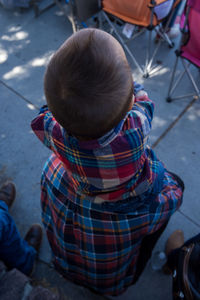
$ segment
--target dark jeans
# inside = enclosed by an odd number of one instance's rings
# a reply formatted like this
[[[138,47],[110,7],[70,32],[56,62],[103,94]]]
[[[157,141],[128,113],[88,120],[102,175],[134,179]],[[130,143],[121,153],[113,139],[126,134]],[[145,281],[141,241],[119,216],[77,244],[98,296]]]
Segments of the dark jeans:
[[[13,219],[8,212],[8,208],[4,201],[0,201],[0,259],[10,268],[16,268],[22,272],[28,275],[32,270],[36,253],[35,249],[28,245],[28,244],[25,240],[21,238]]]
[[[152,252],[157,242],[161,235],[164,231],[167,226],[168,222],[168,221],[163,225],[161,226],[159,230],[158,230],[152,234],[149,235],[144,238],[141,245],[139,257],[137,263],[134,283],[138,280],[140,276],[143,272],[149,259],[151,258]]]

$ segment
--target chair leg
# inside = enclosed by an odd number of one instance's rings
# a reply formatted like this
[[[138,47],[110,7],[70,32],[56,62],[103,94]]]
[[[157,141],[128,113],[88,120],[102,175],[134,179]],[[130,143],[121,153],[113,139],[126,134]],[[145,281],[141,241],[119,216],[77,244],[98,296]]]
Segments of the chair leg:
[[[189,66],[192,64],[188,62],[187,66],[183,58],[181,58],[184,68],[184,70],[179,76],[174,84],[173,85],[176,70],[177,66],[178,60],[179,57],[177,55],[176,61],[172,75],[169,88],[168,94],[166,100],[167,102],[171,102],[174,100],[182,99],[183,98],[187,98],[195,95],[193,93],[177,96],[172,98],[172,94],[179,83],[183,77],[186,72],[188,76],[192,83],[195,90],[197,94],[197,98],[200,98],[200,91],[197,86],[190,72],[189,71]]]
[[[108,17],[104,11],[102,11],[102,13],[104,17],[110,26],[117,37],[122,45],[129,55],[133,61],[136,67],[138,68],[139,72],[143,74],[143,70],[142,69],[135,58],[132,53],[128,47],[124,42],[123,39],[117,31]]]
[[[102,29],[103,31],[103,24],[102,15],[100,11],[97,16],[99,21],[99,29]]]
[[[74,33],[80,30],[80,25],[76,16],[76,9],[77,9],[75,4],[74,1],[70,0],[69,0],[70,14],[68,17],[72,25],[72,27],[73,33]],[[58,2],[60,0],[54,0]]]
[[[182,58],[181,60],[183,65],[188,76],[191,81],[194,88],[197,94],[197,97],[200,98],[200,91],[197,86],[189,70],[189,66],[187,65],[186,64],[184,60]]]
[[[150,30],[149,33],[148,44],[146,52],[146,58],[144,70],[144,74],[143,76],[144,78],[148,78],[149,76],[150,67],[152,67],[149,64],[150,60],[149,58],[151,53],[151,49],[152,35],[152,30]]]
[[[171,97],[173,90],[174,90],[173,85],[175,75],[178,62],[178,58],[179,58],[177,55],[175,65],[173,70],[171,78],[168,92],[166,100],[168,102],[172,102],[173,99]]]
[[[169,48],[173,48],[174,47],[174,43],[171,41],[166,33],[169,27],[169,25],[174,15],[175,11],[175,7],[174,7],[171,12],[167,21],[162,29],[163,30],[158,30],[158,32],[161,36],[163,39],[164,40],[166,41],[169,47]]]
[[[156,71],[154,70],[158,68],[151,68],[156,55],[160,47],[161,43],[161,39],[160,39],[157,44],[152,54],[151,58],[148,62],[148,64],[146,68],[147,69],[147,73],[150,75],[154,72],[152,71]],[[149,42],[150,44],[150,39],[152,39],[152,33],[149,38]],[[150,56],[151,47],[150,45],[149,56]],[[151,42],[152,44],[152,41]]]
[[[153,54],[151,50],[152,44],[152,31],[154,28],[152,24],[153,24],[153,18],[154,10],[155,9],[151,8],[151,18],[149,32],[148,45],[146,53],[146,60],[145,64],[144,73],[143,77],[146,78],[151,74],[153,70],[151,68],[155,57],[161,44],[161,39],[159,39],[158,43],[153,52]],[[173,14],[171,14],[169,19],[163,31],[163,32],[156,27],[155,26],[155,31],[160,34],[163,38],[168,44],[172,49],[173,45],[173,44],[169,38],[166,33],[168,26]],[[157,26],[160,28],[160,25]],[[150,57],[151,55],[151,59]]]

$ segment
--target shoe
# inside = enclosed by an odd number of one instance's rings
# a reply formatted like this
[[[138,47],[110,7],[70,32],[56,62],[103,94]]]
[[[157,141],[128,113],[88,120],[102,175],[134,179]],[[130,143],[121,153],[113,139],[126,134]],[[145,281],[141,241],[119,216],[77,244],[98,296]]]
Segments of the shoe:
[[[9,209],[12,205],[15,199],[16,195],[16,189],[15,184],[9,181],[8,181],[4,183],[0,189],[0,200],[4,201],[7,205]]]
[[[37,252],[38,254],[42,239],[42,229],[41,225],[37,224],[33,224],[28,231],[24,239],[26,240],[28,244],[34,248]]]
[[[182,230],[177,230],[173,232],[168,239],[165,246],[165,254],[168,256],[172,250],[177,249],[175,248],[180,248],[184,243],[184,234]]]

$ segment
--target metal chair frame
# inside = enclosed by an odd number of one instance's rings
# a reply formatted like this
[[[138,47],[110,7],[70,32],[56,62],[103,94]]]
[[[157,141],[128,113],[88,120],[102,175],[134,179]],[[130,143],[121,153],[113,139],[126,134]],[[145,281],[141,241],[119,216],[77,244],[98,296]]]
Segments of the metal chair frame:
[[[159,69],[156,65],[152,67],[153,62],[162,42],[162,39],[159,39],[159,40],[153,52],[151,48],[152,44],[152,31],[155,30],[168,44],[170,48],[173,48],[174,44],[173,43],[168,37],[166,33],[168,26],[173,15],[173,13],[171,13],[170,17],[163,31],[161,30],[161,26],[162,25],[158,24],[154,27],[150,27],[152,26],[150,23],[149,28],[143,28],[141,32],[134,34],[130,40],[126,40],[126,42],[124,39],[119,33],[114,25],[110,20],[108,14],[103,11],[101,13],[108,23],[124,48],[139,71],[143,76],[145,78],[147,78]],[[147,30],[149,30],[148,45],[147,45],[145,62],[144,67],[140,66],[132,52],[127,45],[127,43],[136,38],[140,35]]]
[[[134,33],[130,40],[125,40],[116,28],[115,23],[118,22],[124,22],[124,21],[115,16],[108,13],[102,9],[102,0],[87,0],[90,7],[89,8],[90,13],[86,13],[82,12],[80,8],[82,4],[82,1],[76,0],[67,0],[71,10],[71,15],[70,20],[72,24],[73,32],[75,32],[82,27],[86,27],[85,21],[88,20],[80,14],[85,14],[88,19],[93,16],[96,15],[96,19],[97,25],[100,29],[104,29],[103,26],[105,20],[110,27],[111,31],[110,33],[115,35],[123,47],[130,57],[136,67],[142,75],[146,78],[156,72],[161,66],[153,66],[154,59],[161,45],[162,39],[167,42],[170,48],[173,48],[174,44],[169,38],[166,33],[169,24],[173,16],[174,10],[171,11],[168,21],[164,29],[161,30],[161,23],[157,21],[156,25],[153,25],[153,21],[155,24],[154,8],[157,4],[155,0],[149,0],[149,8],[151,12],[150,24],[139,32]],[[140,66],[132,51],[129,48],[127,44],[130,41],[136,38],[140,35],[147,30],[149,30],[149,34],[146,52],[146,56],[144,66]],[[158,42],[153,51],[152,50],[152,33],[153,29],[157,33],[162,37]],[[160,3],[164,2],[164,0],[156,0]],[[111,16],[114,22],[110,20]],[[177,0],[177,3],[181,1],[182,0]],[[59,0],[55,0],[56,2]],[[86,8],[86,2],[85,5]]]
[[[169,87],[169,88],[166,100],[167,102],[171,102],[174,100],[191,97],[192,96],[198,99],[199,98],[200,100],[200,90],[197,85],[189,69],[191,65],[193,65],[199,69],[199,76],[200,74],[200,68],[189,61],[186,63],[187,58],[181,57],[181,48],[182,46],[184,33],[186,32],[185,30],[187,23],[190,10],[190,6],[187,6],[186,15],[183,27],[181,30],[182,34],[182,37],[178,48],[175,52],[176,56],[176,60],[175,63],[170,82]],[[196,94],[193,93],[176,96],[172,97],[172,95],[178,85],[184,76],[186,73],[188,77],[191,82],[196,93]],[[179,60],[180,59],[181,60],[184,70],[180,73],[178,77],[175,82],[175,77]]]
[[[148,45],[147,43],[146,54],[145,62],[144,66],[140,66],[135,57],[126,44],[123,37],[120,35],[114,26],[112,22],[109,22],[109,18],[106,12],[104,10],[103,13],[104,17],[109,23],[118,39],[119,39],[122,45],[127,52],[141,74],[146,78],[153,74],[155,72],[161,67],[157,66],[152,66],[156,55],[158,51],[162,41],[161,38],[158,42],[157,45],[153,51],[152,50],[152,32],[153,30],[161,36],[163,40],[167,42],[170,48],[173,48],[174,44],[169,38],[166,33],[169,24],[173,16],[175,7],[174,8],[171,12],[169,16],[168,21],[163,29],[161,29],[161,22],[157,21],[155,25],[154,8],[155,6],[164,2],[164,1],[160,0],[154,1],[156,0],[149,0],[150,17],[150,21],[148,25],[144,28],[143,33],[145,30],[149,30]],[[139,34],[134,34],[131,40],[136,38]],[[177,4],[182,0],[179,0],[175,2]],[[134,19],[132,23],[133,24],[137,26],[138,25],[134,23]]]

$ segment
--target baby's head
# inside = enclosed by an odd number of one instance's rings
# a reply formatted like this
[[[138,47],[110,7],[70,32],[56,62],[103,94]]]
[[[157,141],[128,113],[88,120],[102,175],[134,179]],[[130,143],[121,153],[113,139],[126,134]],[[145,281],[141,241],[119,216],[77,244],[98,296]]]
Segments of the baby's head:
[[[69,134],[80,137],[86,140],[100,137],[117,125],[125,116],[131,104],[133,95],[133,81],[131,71],[123,50],[118,41],[109,34],[103,31],[95,29],[83,29],[70,37],[57,51],[51,59],[47,68],[44,81],[44,86],[45,94],[49,108],[55,118],[67,132]]]

